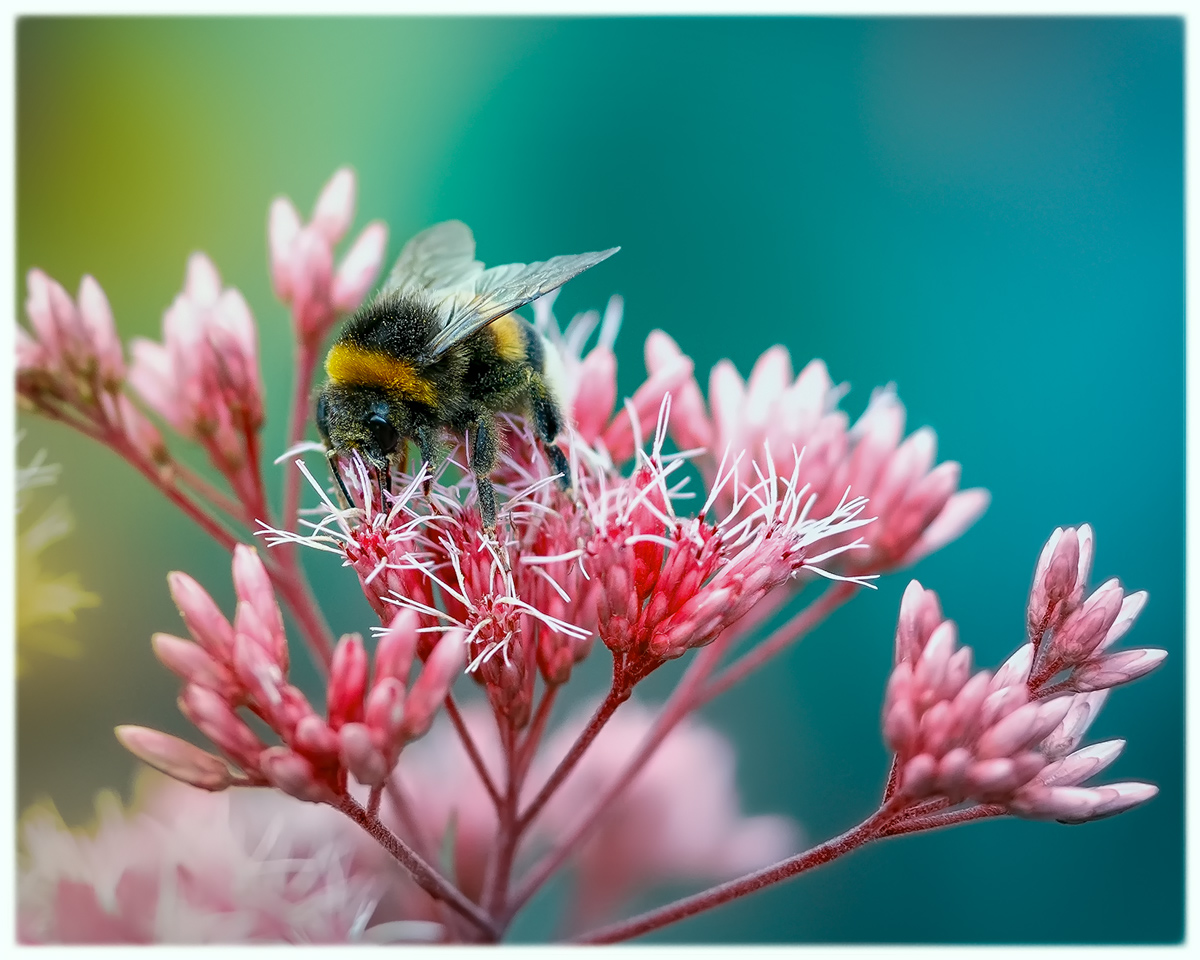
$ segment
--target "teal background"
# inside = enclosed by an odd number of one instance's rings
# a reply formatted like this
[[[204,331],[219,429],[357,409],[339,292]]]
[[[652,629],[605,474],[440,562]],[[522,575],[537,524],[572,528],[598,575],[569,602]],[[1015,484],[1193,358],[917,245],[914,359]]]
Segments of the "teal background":
[[[282,192],[306,212],[336,166],[353,164],[360,182],[358,226],[379,217],[391,226],[390,256],[417,229],[452,216],[471,223],[488,263],[622,244],[620,256],[569,284],[558,302],[562,318],[623,293],[627,318],[618,345],[621,391],[629,394],[642,379],[641,342],[652,327],[665,327],[705,372],[726,355],[745,373],[764,348],[781,341],[799,365],[816,355],[853,388],[843,406],[857,416],[874,386],[894,380],[915,426],[937,429],[940,457],[962,462],[964,486],[990,487],[994,506],[970,533],[912,571],[937,592],[982,666],[994,666],[1022,640],[1025,599],[1038,551],[1055,525],[1092,522],[1098,545],[1093,584],[1113,575],[1151,599],[1125,644],[1167,647],[1171,655],[1161,671],[1113,696],[1091,732],[1130,741],[1108,778],[1155,781],[1161,796],[1132,814],[1076,828],[1005,820],[874,845],[834,865],[654,935],[656,941],[801,942],[1176,942],[1183,936],[1184,414],[1183,22],[1177,19],[758,19],[20,20],[17,32],[17,263],[20,313],[26,270],[37,264],[73,290],[87,271],[108,291],[122,335],[159,336],[162,312],[180,287],[187,254],[205,249],[259,318],[269,408],[266,450],[282,450],[290,362],[286,312],[269,293],[265,247],[266,208]],[[23,416],[23,457],[46,445],[79,521],[70,545],[53,555],[104,599],[75,626],[88,651],[76,662],[39,658],[18,688],[19,808],[50,795],[70,822],[86,820],[97,788],[127,788],[135,766],[112,739],[112,725],[131,721],[186,733],[174,706],[176,684],[149,652],[151,632],[181,629],[162,576],[187,569],[229,607],[228,559],[112,455],[56,427]],[[790,813],[817,842],[872,812],[887,768],[877,722],[904,573],[885,579],[796,648],[706,711],[740,746],[739,778],[747,811]],[[337,629],[365,629],[372,619],[346,572],[317,555],[310,564]],[[543,895],[516,935],[545,938],[565,885]],[[600,649],[578,686],[599,689],[606,655]]]

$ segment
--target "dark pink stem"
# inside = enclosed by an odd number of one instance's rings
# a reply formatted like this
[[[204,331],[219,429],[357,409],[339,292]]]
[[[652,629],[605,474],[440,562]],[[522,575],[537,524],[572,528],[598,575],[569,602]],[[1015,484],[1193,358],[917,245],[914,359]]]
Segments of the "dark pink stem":
[[[419,886],[435,899],[445,902],[468,920],[491,941],[497,940],[498,935],[491,918],[395,835],[376,817],[372,815],[349,796],[343,796],[340,800],[338,809],[359,825],[403,866],[407,869]]]
[[[619,942],[637,937],[714,908],[840,858],[878,836],[882,826],[895,816],[896,810],[890,806],[881,809],[861,824],[841,835],[787,860],[641,915],[583,935],[577,942],[598,944]]]
[[[501,806],[502,798],[489,773],[474,741],[464,722],[452,696],[448,695],[443,703],[448,716],[457,733],[468,756],[489,796],[497,808]]]

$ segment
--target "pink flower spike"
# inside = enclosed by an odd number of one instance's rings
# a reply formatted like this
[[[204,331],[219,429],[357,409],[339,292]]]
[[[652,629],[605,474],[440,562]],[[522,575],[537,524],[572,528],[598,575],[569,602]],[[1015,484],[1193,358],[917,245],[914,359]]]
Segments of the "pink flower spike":
[[[330,726],[336,731],[345,724],[362,719],[363,699],[367,684],[368,666],[367,656],[361,638],[358,634],[347,634],[340,639],[333,653],[327,690],[327,711]]]
[[[330,246],[337,244],[345,235],[353,219],[355,208],[357,187],[355,174],[350,167],[342,167],[337,170],[323,188],[316,203],[311,224],[327,241]]]
[[[167,580],[172,597],[189,631],[198,644],[217,661],[228,662],[233,655],[233,629],[207,592],[190,576],[177,570],[168,574]]]
[[[176,737],[148,728],[131,725],[124,725],[114,728],[117,738],[123,746],[146,764],[175,779],[201,789],[215,792],[223,790],[235,782],[235,776],[224,760]]]
[[[338,798],[329,786],[317,778],[314,768],[306,759],[285,747],[276,746],[264,750],[260,758],[261,771],[272,785],[297,798],[308,802],[336,804]]]
[[[85,275],[81,283],[78,296],[79,312],[83,323],[89,334],[97,360],[102,383],[110,390],[116,390],[125,377],[125,370],[122,346],[117,334],[110,305],[104,292],[95,279],[89,275]]]
[[[1106,655],[1098,659],[1083,664],[1072,675],[1071,683],[1075,690],[1082,692],[1095,691],[1124,684],[1144,676],[1158,667],[1168,654],[1166,650],[1150,648],[1128,650]]]
[[[418,739],[427,732],[439,707],[445,699],[456,677],[463,672],[466,662],[466,649],[464,634],[457,629],[445,633],[426,660],[420,674],[410,690],[404,706],[403,735],[406,740]]]
[[[334,308],[339,312],[346,313],[354,311],[377,280],[382,265],[388,237],[387,226],[381,222],[375,220],[364,229],[339,265],[332,282],[331,297]]]
[[[268,236],[273,288],[277,297],[284,302],[288,302],[293,298],[290,255],[292,247],[301,229],[300,216],[292,203],[287,197],[280,197],[273,201],[270,208],[268,222]]]

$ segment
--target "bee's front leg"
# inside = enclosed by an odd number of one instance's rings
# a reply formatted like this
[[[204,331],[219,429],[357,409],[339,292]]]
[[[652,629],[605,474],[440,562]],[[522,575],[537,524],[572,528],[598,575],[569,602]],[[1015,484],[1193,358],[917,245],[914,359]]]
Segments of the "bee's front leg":
[[[436,449],[433,432],[425,428],[418,429],[414,438],[417,442],[426,471],[426,475],[423,487],[424,494],[428,498],[432,492],[433,476],[435,465]]]
[[[495,418],[486,416],[477,419],[471,431],[471,469],[476,479],[480,512],[485,532],[490,536],[494,537],[496,529],[496,503],[495,492],[490,476],[496,466],[498,454],[498,434]]]

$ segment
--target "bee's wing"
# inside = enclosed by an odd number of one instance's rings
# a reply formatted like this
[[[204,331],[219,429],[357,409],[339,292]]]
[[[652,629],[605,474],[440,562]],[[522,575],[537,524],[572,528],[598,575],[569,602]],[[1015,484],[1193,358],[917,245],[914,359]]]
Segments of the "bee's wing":
[[[619,246],[604,251],[554,257],[544,262],[498,266],[479,273],[473,277],[469,286],[451,291],[439,309],[444,318],[442,327],[429,344],[426,360],[431,362],[454,344],[468,337],[491,322],[552,291],[585,270],[599,263],[618,251]]]
[[[406,243],[381,290],[380,295],[392,294],[431,293],[436,290],[463,291],[471,290],[476,281],[484,272],[484,263],[475,260],[475,242],[470,228],[459,220],[450,220],[433,226],[417,234]]]

